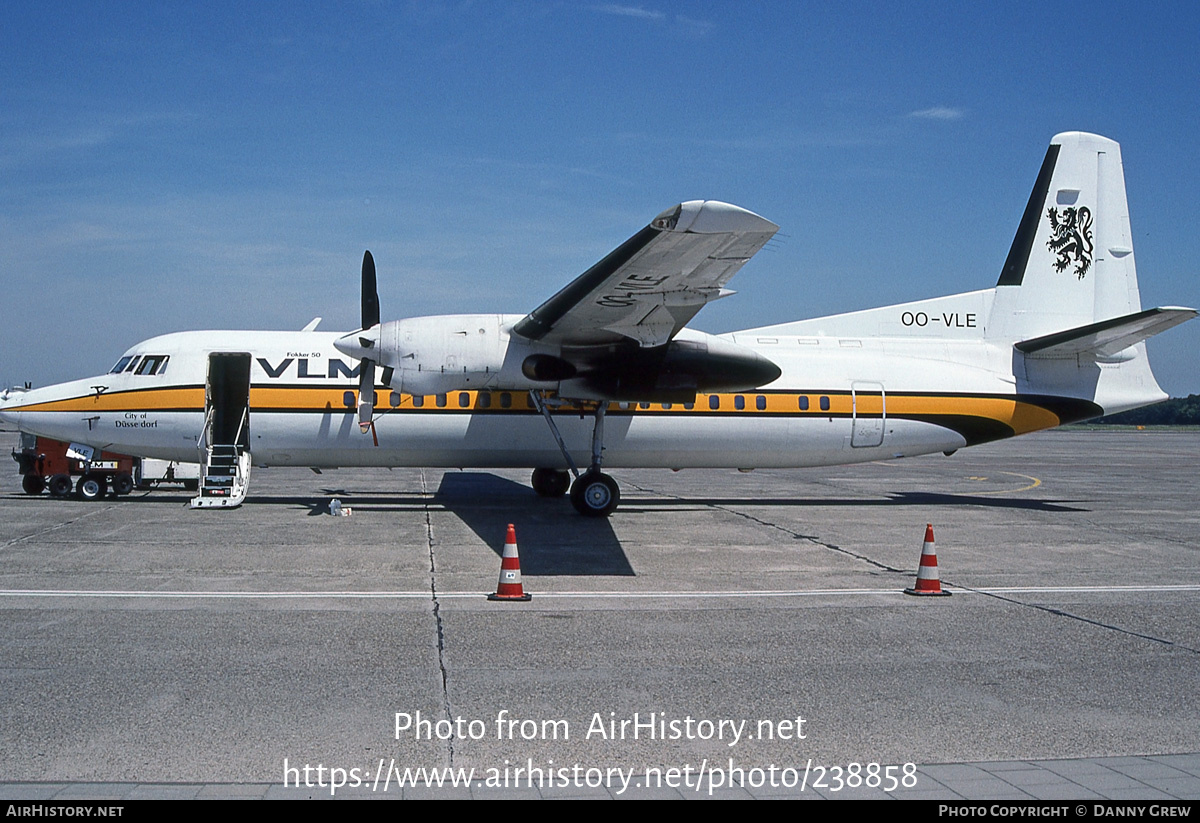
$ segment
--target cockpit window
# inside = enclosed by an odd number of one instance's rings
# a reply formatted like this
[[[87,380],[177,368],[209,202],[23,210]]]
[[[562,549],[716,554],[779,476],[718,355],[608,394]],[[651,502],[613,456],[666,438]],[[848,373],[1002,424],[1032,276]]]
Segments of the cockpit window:
[[[165,367],[169,357],[165,355],[150,355],[144,357],[136,370],[135,374],[140,375],[150,375],[159,374],[165,371]]]
[[[110,371],[111,374],[121,373],[133,358],[130,356],[123,356]]]
[[[126,367],[124,371],[128,373],[133,372],[137,364],[141,358],[139,354],[139,356],[134,356],[132,360]]]

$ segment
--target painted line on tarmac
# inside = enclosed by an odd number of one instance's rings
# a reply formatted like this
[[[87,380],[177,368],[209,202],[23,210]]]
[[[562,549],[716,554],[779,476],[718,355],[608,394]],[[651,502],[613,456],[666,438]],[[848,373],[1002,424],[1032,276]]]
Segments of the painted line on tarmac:
[[[185,591],[87,590],[14,590],[0,590],[0,598],[86,598],[187,599],[429,599],[432,595],[427,591]],[[615,591],[603,592],[569,591],[532,592],[539,598],[587,599],[677,599],[721,597],[728,598],[770,598],[818,596],[849,597],[903,594],[899,589],[814,589],[810,590],[708,590],[686,591]],[[957,594],[1044,594],[1200,592],[1200,584],[1148,585],[1014,587],[964,589],[946,583]],[[474,598],[486,596],[487,591],[468,592],[438,592],[438,598]]]

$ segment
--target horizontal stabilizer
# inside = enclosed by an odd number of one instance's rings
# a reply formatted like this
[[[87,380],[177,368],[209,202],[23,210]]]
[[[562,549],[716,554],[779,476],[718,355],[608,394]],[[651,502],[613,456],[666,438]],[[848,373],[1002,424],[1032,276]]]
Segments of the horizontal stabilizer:
[[[1177,307],[1160,307],[1102,321],[1022,341],[1015,344],[1016,349],[1029,356],[1048,358],[1071,357],[1082,355],[1109,357],[1152,336],[1187,321],[1198,315],[1195,309]]]

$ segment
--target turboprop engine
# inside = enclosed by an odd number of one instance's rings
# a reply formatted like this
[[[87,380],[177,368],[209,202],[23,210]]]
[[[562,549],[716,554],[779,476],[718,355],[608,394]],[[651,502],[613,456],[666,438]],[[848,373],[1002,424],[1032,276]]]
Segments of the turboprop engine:
[[[513,331],[522,316],[493,314],[426,316],[379,323],[373,258],[366,253],[363,268],[363,328],[336,341],[337,350],[360,361],[359,421],[366,431],[372,418],[377,365],[382,367],[382,383],[397,391],[415,395],[435,395],[454,391],[487,389],[512,391],[551,390],[564,398],[602,401],[691,402],[698,392],[745,391],[766,385],[779,377],[781,369],[760,354],[723,338],[684,328],[662,345],[647,347],[630,338],[600,345],[558,346],[531,340]]]

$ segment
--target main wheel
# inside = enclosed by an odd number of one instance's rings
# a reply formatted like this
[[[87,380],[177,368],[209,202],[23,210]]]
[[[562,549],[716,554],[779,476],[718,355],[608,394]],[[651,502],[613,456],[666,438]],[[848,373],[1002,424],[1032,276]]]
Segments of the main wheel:
[[[570,487],[570,476],[567,471],[548,468],[537,468],[532,471],[531,483],[532,487],[539,496],[551,498],[562,497]]]
[[[620,499],[619,486],[613,478],[600,472],[589,471],[576,479],[570,490],[570,498],[573,506],[582,515],[592,517],[607,517],[617,508]]]
[[[56,474],[50,478],[48,486],[51,495],[58,498],[64,498],[70,495],[74,485],[69,475],[65,474]]]
[[[132,475],[125,473],[121,473],[114,476],[112,483],[112,489],[116,495],[121,496],[130,494],[134,489],[135,485]]]
[[[82,500],[93,501],[102,499],[105,495],[107,491],[107,483],[104,477],[90,474],[85,474],[78,481],[76,485],[76,494]]]
[[[32,495],[38,495],[45,489],[46,485],[45,479],[41,475],[35,474],[27,474],[22,477],[22,486],[25,493]]]

